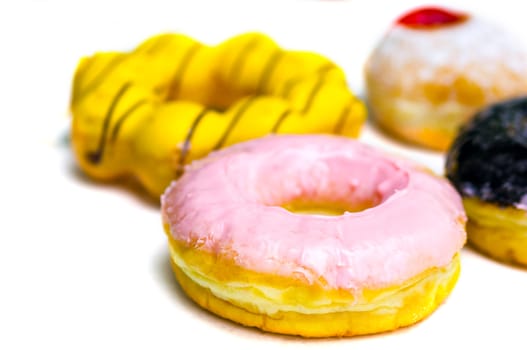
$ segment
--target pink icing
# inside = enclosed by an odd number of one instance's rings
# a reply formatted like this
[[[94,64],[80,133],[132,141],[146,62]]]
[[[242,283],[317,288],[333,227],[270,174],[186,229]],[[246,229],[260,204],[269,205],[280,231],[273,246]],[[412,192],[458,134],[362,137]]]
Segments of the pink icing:
[[[421,167],[408,161],[387,156],[374,148],[347,138],[320,135],[292,136],[271,136],[239,144],[213,154],[190,165],[182,177],[171,184],[162,197],[163,220],[169,225],[171,234],[176,241],[216,254],[227,254],[234,257],[235,263],[246,269],[285,276],[299,276],[312,283],[324,280],[330,288],[341,288],[358,291],[364,288],[380,288],[400,283],[431,267],[445,266],[462,247],[466,238],[464,229],[465,215],[459,196],[446,180],[432,175]],[[337,216],[295,214],[280,206],[300,198],[317,202],[345,202],[351,206],[361,202],[373,202],[370,208]]]

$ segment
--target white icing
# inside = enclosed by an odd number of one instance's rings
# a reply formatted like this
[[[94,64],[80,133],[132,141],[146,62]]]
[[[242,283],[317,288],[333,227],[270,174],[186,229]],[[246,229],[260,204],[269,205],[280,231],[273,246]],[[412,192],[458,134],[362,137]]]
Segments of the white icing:
[[[520,202],[515,204],[516,209],[525,210],[527,211],[527,193],[521,197]]]
[[[403,78],[403,86],[412,85],[415,78],[422,80],[433,80],[438,83],[450,84],[452,80],[452,74],[437,74],[438,69],[447,67],[455,72],[463,72],[468,78],[484,87],[490,87],[494,82],[492,78],[497,72],[502,72],[504,66],[515,75],[527,75],[527,55],[525,50],[513,36],[494,24],[475,18],[471,18],[460,24],[449,25],[436,29],[414,29],[399,25],[395,26],[389,31],[376,49],[373,55],[376,59],[370,61],[371,69],[380,73],[387,59],[396,72],[410,65],[411,69],[405,69],[417,75],[407,79]]]

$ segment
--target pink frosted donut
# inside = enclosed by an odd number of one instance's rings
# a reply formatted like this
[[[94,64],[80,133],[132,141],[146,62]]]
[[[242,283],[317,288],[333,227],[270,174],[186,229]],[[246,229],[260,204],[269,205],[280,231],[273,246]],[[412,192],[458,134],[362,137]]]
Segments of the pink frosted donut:
[[[221,316],[243,324],[274,332],[312,337],[352,335],[386,331],[414,323],[428,315],[443,301],[455,284],[459,270],[458,254],[466,239],[464,227],[466,220],[460,197],[447,181],[408,161],[390,157],[364,144],[341,136],[270,136],[236,145],[191,164],[179,180],[171,184],[162,197],[162,212],[170,248],[172,265],[179,283],[188,295],[201,306]],[[338,215],[306,213],[309,209],[327,209]]]

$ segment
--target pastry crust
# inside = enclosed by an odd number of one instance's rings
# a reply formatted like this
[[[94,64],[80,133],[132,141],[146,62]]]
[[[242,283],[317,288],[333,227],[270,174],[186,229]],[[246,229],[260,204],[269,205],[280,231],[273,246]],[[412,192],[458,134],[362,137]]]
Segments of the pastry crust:
[[[188,296],[199,305],[217,315],[244,325],[272,332],[307,337],[321,337],[352,336],[384,332],[411,325],[423,319],[433,312],[448,296],[456,283],[460,270],[460,259],[457,253],[446,267],[432,268],[398,286],[394,286],[380,290],[364,291],[364,300],[358,301],[345,291],[322,290],[318,287],[300,283],[296,280],[280,280],[276,286],[269,282],[268,287],[281,289],[292,295],[318,295],[320,299],[333,298],[335,294],[340,295],[340,303],[345,310],[345,300],[350,304],[356,304],[356,310],[325,312],[318,312],[314,307],[312,314],[292,311],[277,311],[271,314],[259,311],[259,304],[242,304],[236,300],[236,290],[232,288],[229,292],[232,298],[228,300],[218,296],[208,287],[193,280],[175,261],[182,261],[176,252],[180,250],[175,240],[169,239],[171,251],[171,264],[178,282]],[[213,286],[222,289],[227,285],[237,285],[241,280],[243,285],[261,284],[263,280],[271,281],[276,280],[276,276],[264,276],[239,269],[234,273],[227,267],[215,268],[220,274],[209,277],[208,281],[213,281]],[[196,253],[194,258],[209,262],[214,260],[205,253]],[[204,271],[210,269],[205,264],[199,268]],[[219,276],[223,270],[229,277]],[[372,301],[380,306],[368,306]]]
[[[501,207],[497,205],[485,202],[476,198],[464,197],[463,202],[469,219],[467,225],[467,234],[468,242],[482,252],[498,260],[511,263],[527,266],[527,211],[512,207]]]

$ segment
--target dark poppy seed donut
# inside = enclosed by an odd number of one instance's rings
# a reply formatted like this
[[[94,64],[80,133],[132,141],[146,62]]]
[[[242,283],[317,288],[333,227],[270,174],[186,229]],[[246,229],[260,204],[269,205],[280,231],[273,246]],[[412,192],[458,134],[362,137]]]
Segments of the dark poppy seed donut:
[[[449,151],[446,163],[447,176],[463,197],[465,208],[469,217],[468,228],[468,240],[480,250],[497,259],[527,265],[527,97],[509,100],[489,106],[478,113],[471,122],[462,129]]]

